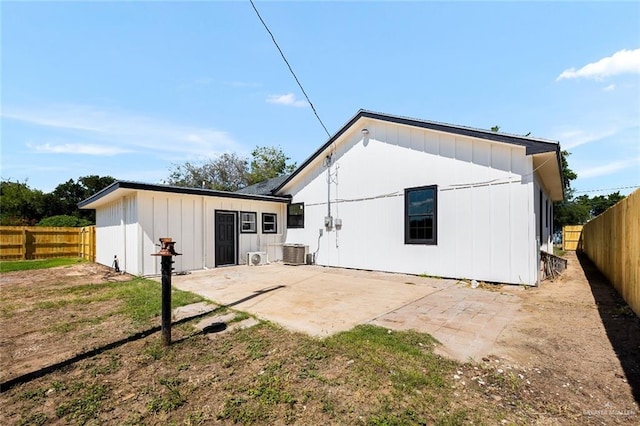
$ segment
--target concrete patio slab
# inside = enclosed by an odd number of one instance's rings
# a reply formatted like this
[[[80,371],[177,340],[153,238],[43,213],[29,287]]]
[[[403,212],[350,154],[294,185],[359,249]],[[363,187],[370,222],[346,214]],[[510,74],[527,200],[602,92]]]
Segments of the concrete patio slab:
[[[414,330],[429,333],[442,343],[441,353],[459,360],[478,359],[488,354],[501,331],[519,310],[520,300],[516,295],[480,289],[472,289],[455,280],[427,278],[408,275],[312,266],[291,266],[275,263],[259,267],[239,266],[219,268],[173,277],[173,285],[180,289],[191,291],[217,303],[248,312],[257,317],[275,322],[288,329],[319,337],[350,329],[359,324],[370,323],[396,330]]]
[[[456,285],[428,295],[392,312],[386,313],[370,322],[383,327],[401,330],[417,330],[431,334],[443,345],[437,349],[439,353],[463,362],[472,359],[478,360],[491,352],[491,348],[506,325],[511,322],[520,308],[520,298],[515,295],[480,289],[473,289]]]
[[[195,303],[179,307],[172,310],[172,321],[179,321],[188,318],[198,316],[214,311],[219,306],[204,302]]]

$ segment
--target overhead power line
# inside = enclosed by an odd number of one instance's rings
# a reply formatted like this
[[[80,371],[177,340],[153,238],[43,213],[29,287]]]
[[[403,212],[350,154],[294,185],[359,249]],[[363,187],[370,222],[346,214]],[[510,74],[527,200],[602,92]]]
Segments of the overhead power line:
[[[314,106],[302,85],[292,68],[285,56],[282,50],[278,44],[274,36],[261,16],[254,3],[253,0],[249,0],[257,16],[270,36],[274,44],[278,50],[281,56],[295,80],[305,97],[317,119],[323,128],[329,138],[331,136],[329,132],[321,119],[318,114]]]
[[[578,190],[574,191],[574,193],[585,193],[596,192],[611,191],[615,191],[619,190],[628,189],[640,188],[640,185],[634,185],[630,186],[627,186],[614,188],[594,189],[586,190],[582,190],[578,191]]]

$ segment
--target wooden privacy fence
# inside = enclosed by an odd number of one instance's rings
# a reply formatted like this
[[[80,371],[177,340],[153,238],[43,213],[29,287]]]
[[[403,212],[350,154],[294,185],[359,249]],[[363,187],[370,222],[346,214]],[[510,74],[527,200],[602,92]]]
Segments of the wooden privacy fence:
[[[608,279],[637,315],[640,315],[640,190],[636,190],[629,196],[586,224],[582,233],[582,250],[596,266]]]
[[[89,261],[95,261],[95,226],[75,228],[71,227],[36,227],[14,226],[0,226],[0,260],[23,260],[42,259],[58,257],[80,257]]]
[[[564,226],[562,233],[562,242],[564,251],[574,251],[578,249],[582,231],[583,229],[583,225],[574,225],[570,226]]]

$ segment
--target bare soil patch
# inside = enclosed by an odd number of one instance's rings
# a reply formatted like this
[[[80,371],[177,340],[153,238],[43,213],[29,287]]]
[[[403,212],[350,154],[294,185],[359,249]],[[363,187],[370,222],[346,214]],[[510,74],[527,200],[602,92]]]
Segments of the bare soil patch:
[[[129,281],[133,276],[113,273],[111,269],[97,264],[78,264],[72,266],[35,270],[3,273],[0,277],[0,376],[1,381],[62,361],[80,352],[126,337],[134,329],[131,320],[115,313],[121,302],[116,300],[100,300],[100,284]],[[93,296],[84,303],[73,303],[77,291],[85,291],[88,287]]]
[[[492,290],[516,293],[523,300],[521,316],[500,335],[493,355],[478,363],[458,363],[435,355],[429,335],[367,326],[320,340],[292,332],[266,322],[245,330],[205,334],[197,332],[190,322],[173,327],[174,345],[163,349],[158,334],[147,336],[0,393],[0,416],[6,424],[334,424],[391,425],[422,424],[638,424],[640,322],[593,266],[569,253],[569,268],[560,279],[529,290],[504,286]],[[95,265],[79,265],[68,268],[2,274],[2,371],[14,374],[92,345],[120,339],[133,327],[130,321],[112,313],[119,308],[99,301],[100,283],[131,278],[110,275],[108,269]],[[64,302],[76,292],[89,288],[97,294],[88,305]],[[77,320],[72,327],[57,327],[61,318]]]
[[[523,300],[522,313],[518,321],[508,326],[499,337],[495,350],[495,355],[484,364],[525,377],[526,388],[518,392],[523,401],[533,400],[540,411],[540,421],[547,420],[550,424],[563,419],[580,424],[588,423],[605,424],[640,424],[640,320],[588,259],[573,252],[567,252],[569,267],[558,280],[544,282],[540,287],[526,290],[504,287],[500,290],[517,292]]]

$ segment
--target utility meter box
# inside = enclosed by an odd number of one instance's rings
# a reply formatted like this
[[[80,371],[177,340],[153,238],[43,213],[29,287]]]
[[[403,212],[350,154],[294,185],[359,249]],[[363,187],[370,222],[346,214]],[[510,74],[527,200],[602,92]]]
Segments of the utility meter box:
[[[333,229],[333,217],[331,216],[326,216],[324,219],[324,224],[327,231],[329,231]]]
[[[334,222],[335,229],[337,230],[341,230],[342,228],[342,220],[340,218],[336,218]]]

